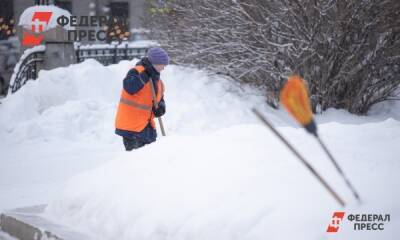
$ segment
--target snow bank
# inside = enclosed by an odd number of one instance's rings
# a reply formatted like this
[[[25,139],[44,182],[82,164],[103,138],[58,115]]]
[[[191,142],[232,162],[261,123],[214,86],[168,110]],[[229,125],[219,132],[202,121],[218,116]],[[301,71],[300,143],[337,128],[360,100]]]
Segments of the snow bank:
[[[77,64],[64,68],[59,68],[49,71],[41,70],[36,81],[30,81],[17,92],[6,98],[0,106],[0,124],[5,127],[0,130],[0,137],[10,137],[17,142],[30,140],[59,138],[75,140],[82,138],[108,141],[117,138],[113,133],[115,112],[119,99],[123,79],[130,68],[134,66],[136,61],[122,61],[118,65],[104,66],[94,60],[88,60],[81,64]],[[167,103],[167,113],[172,112],[165,116],[166,131],[170,134],[181,134],[185,133],[202,134],[226,126],[242,123],[255,122],[254,118],[250,112],[250,107],[255,103],[262,104],[262,97],[246,96],[254,93],[231,86],[227,80],[219,78],[209,78],[206,72],[171,65],[167,67],[161,76],[166,86],[165,98]],[[235,95],[235,91],[241,91],[242,97]],[[230,88],[230,92],[225,91]]]
[[[41,70],[37,80],[30,81],[14,94],[7,95],[0,105],[0,152],[3,160],[0,166],[0,197],[0,209],[12,208],[45,203],[55,194],[62,183],[75,174],[93,168],[106,161],[112,159],[115,154],[123,150],[121,138],[114,134],[114,119],[122,85],[122,80],[129,69],[135,65],[135,61],[123,61],[116,65],[104,66],[93,60],[88,60],[82,63],[49,71]],[[250,123],[256,121],[249,109],[252,105],[263,105],[263,98],[255,95],[254,91],[242,89],[219,77],[210,77],[203,71],[171,65],[161,74],[166,87],[165,97],[167,104],[167,113],[164,118],[167,135],[203,135],[220,128],[242,123]]]
[[[40,71],[37,81],[30,81],[18,91],[5,99],[0,107],[1,114],[0,119],[0,124],[5,127],[4,138],[8,135],[15,141],[22,141],[55,138],[69,138],[74,139],[79,138],[88,133],[93,133],[95,138],[99,134],[108,133],[110,130],[104,128],[103,124],[109,122],[109,129],[112,125],[112,117],[118,93],[119,92],[117,79],[122,79],[125,74],[121,69],[129,69],[129,63],[122,64],[118,67],[104,67],[99,63],[95,61],[87,61],[80,65],[75,65],[65,68],[58,68],[51,71]]]
[[[227,239],[329,239],[326,229],[333,212],[341,209],[333,199],[307,171],[270,132],[260,125],[251,124],[229,127],[201,137],[186,136],[174,136],[162,138],[157,142],[134,152],[126,153],[96,169],[79,175],[70,180],[63,191],[47,208],[46,216],[92,235],[93,239]],[[398,152],[392,151],[400,140],[400,123],[390,119],[384,122],[359,125],[348,125],[329,123],[321,125],[321,134],[333,151],[363,198],[365,204],[358,206],[329,161],[312,138],[302,130],[289,127],[280,127],[281,131],[293,142],[349,204],[345,211],[349,213],[390,213],[393,220],[385,225],[385,232],[354,232],[349,222],[344,222],[339,233],[331,236],[335,239],[389,239],[400,233],[397,227],[400,223],[397,217],[400,213],[398,185],[400,185]]]
[[[390,101],[386,101],[373,105],[368,113],[371,116],[382,116],[386,118],[393,118],[399,121],[400,121],[400,101],[398,100],[388,100]],[[400,96],[400,88],[397,95]]]
[[[37,6],[32,6],[24,10],[19,19],[18,25],[30,30],[32,25],[32,18],[35,12],[52,12],[52,15],[48,24],[43,26],[43,31],[46,31],[50,29],[55,28],[60,25],[57,24],[57,18],[61,16],[65,16],[69,18],[71,15],[68,11],[53,5],[35,5]],[[72,29],[72,28],[69,24],[64,26],[64,28],[68,29]]]

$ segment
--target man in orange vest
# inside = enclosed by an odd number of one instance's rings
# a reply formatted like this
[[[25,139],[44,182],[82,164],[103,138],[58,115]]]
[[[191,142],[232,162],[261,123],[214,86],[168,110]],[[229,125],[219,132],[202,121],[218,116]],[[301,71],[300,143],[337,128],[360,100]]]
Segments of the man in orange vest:
[[[123,87],[120,100],[118,107],[115,123],[116,128],[115,133],[123,137],[124,146],[127,151],[138,148],[155,141],[157,136],[154,117],[159,117],[165,114],[166,108],[164,100],[164,85],[160,79],[160,73],[169,62],[169,57],[165,50],[159,47],[155,47],[148,50],[147,56],[141,59],[134,68],[130,69],[123,81]],[[151,80],[153,83],[155,94],[152,89]],[[158,104],[154,104],[154,100],[157,101]],[[158,105],[157,109],[153,106]]]

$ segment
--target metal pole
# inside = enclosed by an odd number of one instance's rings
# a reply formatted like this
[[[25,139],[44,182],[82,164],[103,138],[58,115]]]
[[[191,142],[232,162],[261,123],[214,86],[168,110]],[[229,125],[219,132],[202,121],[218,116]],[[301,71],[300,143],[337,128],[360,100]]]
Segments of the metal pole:
[[[345,207],[345,203],[340,197],[329,185],[316,171],[300,154],[276,129],[259,111],[254,108],[252,110],[257,117],[279,138],[292,152],[307,168],[319,181],[325,188],[335,199],[342,207]]]
[[[153,104],[156,110],[158,107],[158,103],[156,97],[155,89],[154,84],[152,79],[150,77],[150,83],[152,92]],[[157,118],[159,122],[160,127],[162,135],[162,136],[166,136],[166,135],[162,119],[161,117],[157,117]]]
[[[325,152],[328,156],[339,173],[343,178],[345,182],[352,192],[355,198],[361,203],[361,200],[357,192],[348,179],[341,168],[336,161],[333,156],[328,149],[321,139],[317,136],[316,137],[319,143]]]

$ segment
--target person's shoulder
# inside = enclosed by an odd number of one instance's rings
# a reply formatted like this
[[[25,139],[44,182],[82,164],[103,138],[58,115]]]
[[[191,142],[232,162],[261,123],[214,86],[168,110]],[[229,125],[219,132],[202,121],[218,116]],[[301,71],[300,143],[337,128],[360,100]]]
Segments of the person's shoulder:
[[[145,70],[145,68],[141,65],[137,65],[128,71],[132,74],[133,74],[137,77],[143,82],[144,82],[144,83],[148,81],[149,77],[149,76]]]
[[[134,69],[139,73],[145,72],[146,68],[142,65],[137,65],[132,69]]]
[[[130,75],[134,74],[135,75],[141,75],[145,74],[145,69],[144,67],[140,65],[137,65],[135,66],[130,69],[129,68],[128,74]]]

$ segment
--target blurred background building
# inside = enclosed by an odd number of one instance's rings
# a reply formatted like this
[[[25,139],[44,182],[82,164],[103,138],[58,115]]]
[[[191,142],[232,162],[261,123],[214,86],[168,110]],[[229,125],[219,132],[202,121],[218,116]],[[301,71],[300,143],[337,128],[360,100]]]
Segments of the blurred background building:
[[[108,40],[110,41],[111,37],[116,38],[121,41],[123,40],[132,41],[148,39],[148,31],[144,29],[143,18],[145,11],[145,4],[146,0],[59,0],[0,0],[0,96],[5,94],[7,90],[9,80],[12,74],[13,69],[19,58],[21,49],[19,41],[17,37],[17,26],[19,18],[26,8],[36,5],[49,5],[53,4],[68,11],[73,15],[78,16],[106,16],[112,19],[115,17],[126,19],[126,23],[123,25],[116,23],[105,27],[107,31]]]

